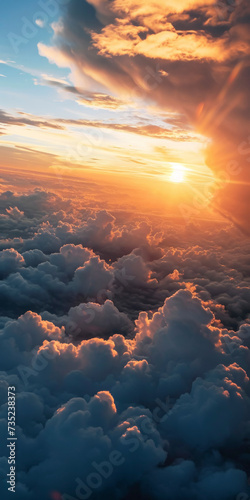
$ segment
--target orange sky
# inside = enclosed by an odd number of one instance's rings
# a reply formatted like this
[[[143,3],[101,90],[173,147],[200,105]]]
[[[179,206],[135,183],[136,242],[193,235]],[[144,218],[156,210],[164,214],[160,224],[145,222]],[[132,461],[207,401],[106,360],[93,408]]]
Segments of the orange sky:
[[[247,138],[248,119],[249,33],[243,20],[249,8],[245,0],[223,7],[213,0],[202,2],[198,0],[166,1],[126,1],[89,0],[71,8],[71,2],[46,21],[37,18],[28,38],[27,26],[20,26],[22,37],[18,39],[3,33],[0,83],[2,87],[2,103],[0,113],[0,133],[1,167],[52,173],[57,178],[67,175],[94,180],[97,184],[122,185],[132,192],[139,191],[133,200],[149,210],[152,206],[160,211],[171,206],[173,211],[187,202],[194,214],[201,211],[212,202],[215,210],[245,226],[248,212],[247,207],[249,179]],[[28,10],[30,0],[26,0],[20,10]],[[113,193],[113,201],[120,197]]]

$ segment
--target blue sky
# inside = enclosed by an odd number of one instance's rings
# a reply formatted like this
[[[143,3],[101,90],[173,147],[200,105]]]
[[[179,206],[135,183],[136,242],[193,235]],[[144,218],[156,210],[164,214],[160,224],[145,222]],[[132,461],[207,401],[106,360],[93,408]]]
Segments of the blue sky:
[[[67,69],[61,69],[54,65],[52,66],[47,59],[39,55],[37,45],[39,41],[48,45],[53,34],[51,23],[57,20],[60,12],[59,7],[56,10],[57,14],[50,17],[38,3],[31,0],[25,0],[21,2],[15,2],[15,7],[13,13],[13,2],[6,2],[4,12],[4,22],[1,27],[0,38],[0,59],[8,64],[0,64],[0,73],[5,77],[0,77],[1,93],[1,105],[2,109],[18,109],[30,113],[48,115],[55,114],[55,116],[70,116],[78,106],[71,100],[70,107],[70,111],[67,106],[63,106],[56,90],[47,86],[34,85],[34,80],[39,80],[39,75],[46,74],[58,78],[67,77],[68,73]],[[36,19],[42,19],[42,13],[45,21],[44,26],[40,28],[36,23]]]

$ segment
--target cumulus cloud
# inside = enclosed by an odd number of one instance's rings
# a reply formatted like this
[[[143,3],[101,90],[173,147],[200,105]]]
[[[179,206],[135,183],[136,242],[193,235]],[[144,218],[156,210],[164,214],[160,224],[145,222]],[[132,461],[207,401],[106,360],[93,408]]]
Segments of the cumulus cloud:
[[[113,498],[124,497],[137,482],[142,493],[149,487],[152,498],[162,498],[167,494],[172,498],[207,498],[207,490],[217,498],[229,498],[247,489],[246,478],[235,453],[228,462],[223,456],[228,448],[243,448],[249,431],[249,380],[245,370],[235,363],[230,364],[230,356],[221,349],[219,339],[225,332],[214,330],[211,324],[213,315],[191,292],[180,291],[166,301],[145,328],[145,318],[140,318],[136,340],[127,340],[121,335],[115,335],[107,340],[98,339],[84,340],[77,346],[63,342],[61,330],[31,314],[19,320],[19,325],[12,322],[8,323],[1,338],[4,350],[7,339],[15,339],[12,349],[13,357],[4,368],[19,378],[18,386],[26,392],[20,392],[17,401],[20,407],[18,434],[23,453],[19,466],[22,470],[17,488],[21,499],[28,490],[30,498],[43,498],[53,491],[73,495],[87,488],[97,499],[101,495],[109,495]],[[28,420],[23,417],[25,403],[31,407]],[[173,401],[171,409],[164,402],[170,393]],[[219,479],[228,475],[233,479],[224,485]],[[152,489],[157,477],[156,490]],[[45,416],[44,404],[48,405]]]
[[[3,278],[14,272],[19,268],[23,266],[24,262],[24,260],[23,256],[13,249],[9,249],[8,251],[7,249],[0,253],[0,277]]]
[[[77,498],[148,498],[157,499],[231,500],[239,495],[250,495],[247,477],[249,458],[249,349],[250,343],[248,240],[238,234],[233,226],[194,228],[187,233],[185,227],[172,227],[147,219],[129,220],[127,214],[115,215],[103,210],[93,210],[80,203],[76,206],[58,194],[37,190],[26,194],[4,193],[0,196],[2,214],[5,218],[5,247],[0,254],[1,283],[0,288],[2,309],[0,343],[1,387],[0,429],[6,429],[6,393],[8,385],[15,385],[17,396],[17,433],[19,449],[16,493],[21,500],[47,500]],[[5,475],[9,467],[5,457],[0,460],[1,474]],[[13,219],[20,223],[18,238],[13,236]],[[0,492],[5,495],[5,482]]]
[[[112,334],[118,333],[126,336],[126,337],[133,333],[133,324],[129,319],[126,314],[120,313],[111,300],[107,300],[102,304],[92,302],[82,303],[70,309],[67,316],[58,317],[47,312],[43,314],[43,317],[49,319],[58,325],[65,327],[66,333],[68,335],[74,339],[78,339],[96,337],[107,338]]]
[[[235,47],[234,52],[227,49],[228,41],[228,36],[215,41],[212,37],[207,35],[203,32],[186,32],[178,33],[171,24],[166,23],[162,31],[144,36],[143,35],[148,31],[146,27],[133,25],[128,21],[126,24],[123,19],[121,22],[104,28],[101,33],[92,35],[94,45],[98,48],[99,54],[116,56],[127,55],[131,56],[140,55],[150,58],[157,58],[170,61],[210,60],[210,59],[222,62],[233,57],[238,57],[244,53],[245,47],[241,45]]]

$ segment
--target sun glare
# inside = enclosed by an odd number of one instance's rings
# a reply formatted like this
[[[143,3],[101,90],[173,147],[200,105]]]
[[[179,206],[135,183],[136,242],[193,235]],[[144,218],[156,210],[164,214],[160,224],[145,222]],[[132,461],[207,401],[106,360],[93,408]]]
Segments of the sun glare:
[[[185,179],[185,169],[183,165],[179,164],[174,164],[172,167],[172,171],[170,175],[170,181],[176,183],[180,183],[184,181]]]

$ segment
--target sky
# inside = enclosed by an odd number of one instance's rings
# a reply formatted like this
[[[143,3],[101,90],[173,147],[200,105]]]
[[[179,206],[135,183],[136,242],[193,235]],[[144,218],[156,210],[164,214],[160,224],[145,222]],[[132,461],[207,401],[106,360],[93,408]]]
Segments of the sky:
[[[109,180],[129,172],[131,185],[138,175],[148,193],[148,183],[162,183],[175,182],[178,176],[185,181],[184,205],[188,197],[194,199],[198,193],[201,205],[204,198],[208,207],[211,203],[218,213],[228,216],[247,230],[247,211],[245,205],[249,187],[248,87],[249,65],[248,5],[244,0],[232,2],[199,1],[167,2],[162,15],[161,2],[149,2],[145,8],[141,2],[123,4],[119,2],[85,2],[62,0],[33,2],[26,0],[21,3],[15,2],[13,16],[13,1],[4,7],[4,20],[0,38],[1,58],[1,152],[2,164],[12,168],[23,167],[24,161],[30,170],[48,171],[54,173],[60,170],[77,176],[94,175],[101,170]],[[32,160],[35,152],[36,166]]]
[[[64,172],[78,176],[87,175],[95,176],[97,171],[105,172],[107,180],[112,181],[117,174],[130,175],[130,185],[139,175],[140,183],[146,183],[144,192],[148,193],[148,183],[167,183],[175,178],[172,172],[182,170],[188,183],[186,191],[192,196],[202,190],[210,192],[200,195],[206,198],[209,205],[215,174],[206,166],[205,153],[210,138],[197,130],[174,101],[170,106],[160,105],[158,96],[169,93],[167,89],[169,75],[165,69],[164,60],[143,57],[133,62],[134,57],[128,58],[132,68],[123,69],[127,56],[111,58],[101,53],[96,44],[93,31],[102,32],[101,15],[91,3],[57,2],[25,2],[15,5],[14,17],[12,3],[5,7],[4,24],[1,34],[1,75],[0,79],[2,100],[1,109],[1,155],[3,167],[14,168],[27,167],[31,170],[46,171],[51,173]],[[86,29],[77,25],[78,9],[86,25]],[[66,47],[75,57],[75,61],[63,54]],[[71,30],[76,22],[77,37],[73,40]],[[60,29],[65,29],[65,34],[60,34]],[[138,65],[133,74],[133,64]],[[73,23],[69,30],[66,23]],[[169,98],[176,101],[177,95]]]
[[[16,500],[250,500],[250,355],[250,279],[249,238],[250,160],[249,85],[250,9],[248,0],[21,0],[12,0],[0,6],[0,436],[6,436],[8,386],[16,388]],[[10,468],[6,451],[0,457],[1,498],[12,498],[6,479]]]

